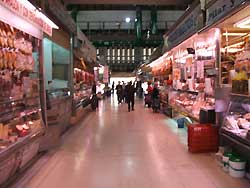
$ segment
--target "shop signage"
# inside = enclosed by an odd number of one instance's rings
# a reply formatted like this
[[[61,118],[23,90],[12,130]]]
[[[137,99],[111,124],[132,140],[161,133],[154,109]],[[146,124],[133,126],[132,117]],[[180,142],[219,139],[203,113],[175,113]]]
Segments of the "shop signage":
[[[0,0],[0,4],[4,6],[12,11],[18,15],[19,15],[33,24],[39,27],[39,29],[40,29],[49,35],[52,36],[52,28],[49,24],[45,22],[45,20],[41,18],[42,13],[36,9],[30,9],[32,8],[28,6],[23,3],[20,2],[22,1],[16,0]]]
[[[244,0],[216,0],[211,6],[207,8],[206,12],[207,16],[206,25],[210,25],[214,23],[227,14],[232,10],[244,2],[246,1]]]
[[[108,66],[104,66],[103,79],[103,83],[109,83],[109,67]]]
[[[200,5],[198,6],[178,24],[176,28],[167,36],[168,44],[170,48],[185,40],[185,39],[199,30],[201,26],[199,24],[199,19],[201,12]]]

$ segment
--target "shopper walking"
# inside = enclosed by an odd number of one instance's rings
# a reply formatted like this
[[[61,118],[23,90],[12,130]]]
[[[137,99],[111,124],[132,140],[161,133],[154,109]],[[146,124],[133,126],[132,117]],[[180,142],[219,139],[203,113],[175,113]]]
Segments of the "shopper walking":
[[[158,86],[157,84],[154,84],[154,87],[152,93],[152,108],[154,112],[157,112],[157,110],[160,110],[160,95],[159,91]]]
[[[122,101],[125,102],[126,102],[125,98],[126,100],[126,92],[125,88],[126,90],[126,85],[124,81],[122,81]]]
[[[122,85],[121,85],[119,80],[117,87],[116,85],[116,89],[118,101],[119,105],[122,101]]]
[[[132,82],[129,82],[129,83],[126,89],[127,89],[126,94],[127,92],[127,98],[126,96],[128,105],[128,110],[130,113],[131,107],[133,112],[134,110],[134,100],[135,88],[133,84],[132,86]]]
[[[112,87],[112,92],[114,95],[115,84],[113,80]]]

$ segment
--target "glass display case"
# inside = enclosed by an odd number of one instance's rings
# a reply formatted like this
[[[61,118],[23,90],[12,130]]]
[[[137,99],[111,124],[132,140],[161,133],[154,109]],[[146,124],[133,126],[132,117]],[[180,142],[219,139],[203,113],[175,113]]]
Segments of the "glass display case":
[[[39,64],[38,59],[38,47],[39,43],[37,39],[5,23],[0,22],[0,86],[1,91],[0,96],[0,151],[6,149],[20,140],[24,137],[29,136],[37,132],[41,131],[42,127],[40,99]]]
[[[250,97],[248,96],[241,95],[237,94],[231,94],[230,97],[230,102],[225,116],[223,125],[220,132],[223,144],[224,143],[225,143],[233,148],[239,152],[244,153],[244,155],[248,155],[249,157],[250,149]]]
[[[85,71],[78,68],[74,68],[74,108],[76,109],[82,106],[84,107],[88,105],[90,100],[90,98],[92,91],[92,83],[94,79],[93,75]]]
[[[176,110],[180,112],[182,112],[186,115],[190,117],[196,121],[199,121],[200,117],[200,113],[201,109],[210,110],[210,109],[214,109],[215,99],[212,97],[206,96],[206,94],[204,93],[193,92],[189,91],[190,92],[184,91],[177,91],[173,90],[169,92],[169,104]]]

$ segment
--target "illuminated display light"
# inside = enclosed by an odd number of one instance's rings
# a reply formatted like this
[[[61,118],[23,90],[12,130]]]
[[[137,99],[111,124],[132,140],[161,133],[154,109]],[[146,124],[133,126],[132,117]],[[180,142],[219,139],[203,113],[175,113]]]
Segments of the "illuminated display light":
[[[53,28],[55,29],[59,29],[59,27],[46,16],[41,12],[38,10],[37,11],[37,16],[44,20],[45,22]]]
[[[230,48],[237,47],[243,45],[244,45],[245,42],[238,42],[240,43],[236,43],[225,47],[225,49]]]
[[[31,3],[27,0],[11,0],[7,1],[0,1],[0,5],[1,4],[16,13],[20,15],[26,19],[40,26],[43,31],[50,35],[52,34],[52,28],[57,29],[59,28],[56,24],[51,21],[41,10],[41,8],[38,8],[36,7]]]
[[[125,18],[126,23],[130,23],[131,19],[128,17]]]
[[[247,33],[223,33],[223,36],[243,36],[247,35]]]
[[[244,18],[244,19],[240,21],[235,24],[234,23],[234,27],[243,28],[250,28],[250,24],[249,26],[250,22],[250,17],[248,17]]]
[[[241,48],[231,48],[225,49],[227,48],[222,48],[221,50],[223,53],[227,52],[230,53],[234,53],[241,52],[244,50]]]

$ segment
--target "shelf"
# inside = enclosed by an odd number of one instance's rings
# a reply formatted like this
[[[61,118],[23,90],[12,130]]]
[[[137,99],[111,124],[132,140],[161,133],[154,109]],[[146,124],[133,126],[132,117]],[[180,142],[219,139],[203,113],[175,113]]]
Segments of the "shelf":
[[[183,90],[178,90],[174,89],[174,91],[175,91],[183,93],[187,93],[197,95],[200,93],[203,93],[205,91],[201,92],[197,91]]]
[[[178,107],[171,105],[169,105],[173,108],[172,109],[178,112],[182,115],[190,118],[196,122],[199,122],[199,118],[196,117],[191,114],[190,113],[190,112],[185,111],[187,110],[184,111]]]
[[[241,103],[246,103],[250,104],[250,95],[246,95],[242,94],[231,93],[230,96],[231,101]]]
[[[26,136],[18,139],[18,141],[14,143],[2,150],[0,150],[0,159],[1,161],[5,159],[14,152],[19,151],[17,150],[21,148],[25,145],[28,144],[33,140],[37,138],[42,136],[44,132],[44,131],[42,128],[38,130],[32,132]]]
[[[220,131],[220,134],[222,141],[229,145],[235,150],[242,155],[248,157],[250,157],[250,141],[247,140],[241,137],[236,135],[233,133],[222,128]]]
[[[34,96],[36,97],[26,97],[19,99],[11,99],[13,100],[7,99],[2,102],[0,102],[0,105],[8,104],[14,102],[19,102],[32,99],[39,99],[39,96]]]

